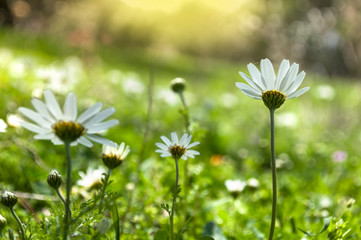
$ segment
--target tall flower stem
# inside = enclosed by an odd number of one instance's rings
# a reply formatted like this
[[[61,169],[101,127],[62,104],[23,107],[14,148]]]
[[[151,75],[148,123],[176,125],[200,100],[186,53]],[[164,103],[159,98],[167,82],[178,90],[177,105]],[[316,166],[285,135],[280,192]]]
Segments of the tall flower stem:
[[[173,199],[172,203],[171,212],[169,218],[170,216],[170,226],[171,236],[171,240],[174,240],[174,215],[176,200],[178,196],[178,188],[179,174],[178,159],[175,159],[176,171],[176,180],[175,189],[173,195]]]
[[[13,216],[16,220],[19,226],[21,235],[23,237],[20,239],[25,240],[25,233],[22,222],[21,221],[16,214],[13,208],[14,207],[10,207],[9,209]]]
[[[186,133],[190,134],[190,128],[189,130],[190,124],[190,118],[187,104],[182,90],[178,92],[179,95],[184,108],[184,112],[183,113],[185,121],[185,127]],[[183,167],[183,188],[184,198],[185,200],[183,204],[184,204],[184,206],[185,210],[187,205],[188,187],[188,161],[185,161]]]
[[[274,108],[270,108],[270,114],[271,134],[271,158],[272,178],[272,190],[273,194],[272,203],[272,216],[270,229],[269,240],[272,240],[273,238],[275,226],[276,217],[277,205],[277,178],[275,154],[275,145],[274,116],[275,109]]]
[[[68,141],[66,142],[64,142],[66,152],[67,164],[67,169],[66,188],[66,195],[65,208],[64,227],[63,236],[63,240],[67,240],[69,229],[69,219],[71,218],[70,201],[70,195],[72,186],[71,185],[71,175],[72,169],[70,151],[70,142]]]

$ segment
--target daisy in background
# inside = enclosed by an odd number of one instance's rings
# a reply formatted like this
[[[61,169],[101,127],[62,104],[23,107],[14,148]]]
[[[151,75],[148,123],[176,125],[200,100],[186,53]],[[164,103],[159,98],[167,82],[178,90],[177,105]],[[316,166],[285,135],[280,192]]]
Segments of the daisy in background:
[[[99,211],[103,211],[104,200],[103,199],[105,196],[105,191],[107,186],[109,182],[109,179],[113,169],[121,165],[130,152],[130,147],[123,142],[118,146],[120,147],[115,147],[107,145],[103,145],[102,152],[102,160],[104,164],[108,169],[107,174],[104,174],[103,185],[100,197],[100,202]]]
[[[191,150],[189,149],[193,147],[199,145],[199,142],[195,142],[191,143],[192,135],[184,134],[179,141],[176,132],[172,132],[171,135],[171,140],[164,136],[161,136],[161,140],[162,139],[164,143],[156,143],[156,147],[160,148],[155,151],[159,153],[161,157],[167,157],[172,156],[176,161],[180,158],[187,160],[189,156],[190,158],[194,158],[195,155],[199,155],[199,151]]]
[[[178,183],[179,179],[179,173],[178,160],[181,158],[185,160],[189,157],[193,159],[195,155],[199,155],[200,153],[194,150],[189,149],[193,147],[199,145],[199,142],[195,142],[191,143],[192,135],[188,135],[187,133],[182,136],[180,140],[175,132],[171,132],[171,140],[164,136],[160,136],[164,143],[156,143],[156,147],[160,148],[155,151],[159,153],[161,157],[168,157],[172,156],[175,161],[176,169],[176,178],[175,189],[172,195],[173,199],[171,208],[170,210],[168,204],[161,204],[162,207],[167,211],[169,215],[170,225],[170,240],[174,240],[174,227],[173,223],[175,206],[180,190]]]
[[[115,112],[115,108],[108,108],[100,112],[103,103],[96,103],[85,111],[78,117],[76,96],[72,93],[69,93],[66,97],[62,111],[54,95],[51,90],[45,90],[43,94],[46,102],[44,102],[34,97],[31,101],[35,111],[21,106],[17,111],[33,122],[21,121],[21,126],[37,134],[33,137],[36,139],[47,140],[51,140],[55,145],[59,145],[69,141],[73,146],[79,143],[87,147],[93,147],[92,141],[113,146],[117,146],[111,141],[95,134],[102,131],[103,131],[119,123],[118,120],[111,120],[104,122],[103,121]]]
[[[102,150],[102,160],[105,165],[110,169],[113,169],[121,165],[130,152],[130,147],[123,142],[118,146],[120,147],[115,147],[107,145],[103,145]]]
[[[250,77],[242,72],[238,72],[248,84],[240,82],[236,82],[236,86],[246,95],[255,99],[262,100],[269,110],[270,112],[271,134],[271,158],[272,180],[272,190],[273,194],[272,199],[272,213],[269,240],[273,240],[276,219],[277,203],[277,181],[275,148],[274,119],[274,112],[284,103],[287,98],[290,99],[300,96],[310,89],[307,87],[297,90],[303,81],[306,75],[304,71],[298,74],[299,68],[299,64],[294,63],[290,66],[289,60],[283,60],[279,67],[277,77],[275,74],[273,66],[269,59],[261,59],[260,66],[261,71],[258,70],[256,66],[251,63],[247,66],[251,77]]]

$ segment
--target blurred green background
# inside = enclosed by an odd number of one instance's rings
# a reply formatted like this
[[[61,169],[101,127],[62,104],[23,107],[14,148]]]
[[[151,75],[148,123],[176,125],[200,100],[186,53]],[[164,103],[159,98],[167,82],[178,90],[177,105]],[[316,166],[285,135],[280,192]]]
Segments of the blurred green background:
[[[120,212],[124,213],[137,172],[139,152],[145,127],[148,99],[149,77],[153,76],[153,109],[150,121],[150,134],[140,166],[140,182],[135,191],[134,201],[125,226],[124,239],[152,239],[157,231],[167,227],[167,218],[159,207],[160,203],[170,201],[169,192],[174,182],[174,167],[171,159],[162,159],[154,152],[161,135],[170,136],[171,130],[182,134],[185,122],[179,111],[182,107],[180,100],[169,88],[170,80],[180,76],[188,81],[185,95],[192,121],[192,134],[201,144],[197,149],[202,155],[188,162],[189,173],[187,205],[179,208],[176,219],[178,229],[186,217],[193,216],[186,239],[197,239],[202,233],[207,222],[212,221],[221,227],[225,239],[263,239],[262,234],[267,236],[271,211],[271,180],[269,158],[269,115],[263,104],[242,94],[235,86],[236,81],[243,81],[237,71],[247,72],[246,66],[250,61],[257,65],[262,58],[269,57],[277,68],[283,58],[298,63],[307,74],[302,86],[311,86],[310,91],[300,97],[286,102],[276,113],[276,145],[280,199],[276,235],[278,239],[308,239],[294,226],[316,232],[322,225],[322,217],[335,217],[328,234],[339,230],[339,236],[352,229],[344,239],[361,239],[359,224],[361,176],[361,127],[359,123],[361,104],[360,62],[361,52],[361,0],[274,1],[258,0],[246,1],[203,1],[81,0],[4,0],[0,6],[0,116],[9,126],[0,136],[0,190],[12,190],[20,193],[54,194],[45,182],[49,170],[55,168],[65,175],[63,148],[44,141],[32,140],[33,134],[17,126],[12,120],[19,106],[31,107],[30,102],[31,97],[41,97],[42,89],[52,88],[61,104],[67,92],[74,91],[78,99],[79,113],[97,101],[116,108],[115,118],[121,123],[103,134],[116,142],[124,141],[131,146],[132,152],[119,171],[114,173],[112,190],[124,192]],[[99,168],[101,146],[90,149],[79,147],[72,149],[74,164],[74,185],[81,177],[78,172]],[[247,187],[237,199],[233,199],[223,183],[228,179],[239,179],[245,181],[255,177],[261,185],[256,188]],[[23,211],[23,216],[42,215],[49,206],[42,201],[23,197],[30,207]],[[357,203],[349,210],[345,203],[352,197]],[[341,227],[334,224],[342,219],[347,223]]]

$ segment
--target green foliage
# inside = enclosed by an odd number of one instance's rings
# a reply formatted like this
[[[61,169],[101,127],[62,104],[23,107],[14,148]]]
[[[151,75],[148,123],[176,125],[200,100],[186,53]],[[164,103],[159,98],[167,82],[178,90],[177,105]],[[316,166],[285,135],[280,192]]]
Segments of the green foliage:
[[[63,99],[67,91],[74,91],[77,97],[80,112],[99,100],[107,107],[116,107],[115,118],[119,119],[120,124],[103,134],[116,142],[123,141],[130,145],[132,151],[123,164],[112,172],[104,196],[97,187],[90,188],[82,186],[77,181],[81,179],[79,172],[102,167],[101,147],[97,145],[93,148],[75,147],[71,149],[73,163],[72,224],[73,239],[114,239],[119,235],[121,239],[158,240],[169,239],[169,205],[174,186],[174,164],[172,160],[161,158],[154,151],[160,136],[167,135],[172,131],[185,132],[183,108],[178,96],[169,89],[169,80],[183,76],[188,82],[184,95],[187,102],[191,121],[190,130],[194,140],[201,143],[196,149],[201,155],[187,161],[187,180],[185,176],[186,161],[179,160],[181,191],[179,187],[175,194],[177,201],[175,224],[178,239],[217,240],[222,239],[265,239],[269,230],[271,202],[271,181],[269,157],[269,126],[268,113],[262,102],[245,97],[234,87],[234,81],[243,81],[236,73],[247,65],[209,60],[205,62],[183,56],[167,61],[155,61],[153,108],[150,124],[151,130],[140,160],[140,156],[147,109],[147,83],[150,64],[146,55],[126,52],[119,53],[110,49],[99,49],[93,56],[71,57],[72,49],[61,50],[64,46],[51,45],[41,46],[42,40],[32,39],[26,48],[16,41],[10,44],[11,32],[0,50],[0,117],[5,120],[9,114],[14,114],[19,106],[30,107],[30,97],[38,93],[33,89],[53,88],[58,99]],[[276,111],[276,144],[279,190],[279,197],[275,239],[300,239],[306,236],[296,228],[301,228],[313,233],[318,232],[323,223],[322,219],[332,216],[332,220],[326,231],[313,239],[322,239],[327,235],[328,239],[360,239],[360,204],[361,168],[360,155],[361,84],[343,79],[329,79],[308,74],[303,84],[311,87],[311,91],[299,98],[285,101],[284,105]],[[16,211],[26,228],[26,236],[30,239],[52,239],[60,235],[65,208],[45,181],[51,169],[56,169],[65,177],[65,158],[63,146],[53,146],[50,142],[34,140],[32,134],[21,128],[8,126],[7,131],[1,134],[0,177],[0,190],[17,191],[22,204],[16,205]],[[8,221],[3,233],[5,238],[18,239],[19,234],[17,224],[7,209],[1,208],[1,213]],[[240,179],[248,184],[235,198],[227,190],[224,183],[228,179]],[[52,77],[65,74],[64,80],[54,90],[54,82],[44,72],[49,71]],[[351,208],[346,204],[350,198],[357,199]],[[250,184],[251,179],[256,179],[259,184]]]

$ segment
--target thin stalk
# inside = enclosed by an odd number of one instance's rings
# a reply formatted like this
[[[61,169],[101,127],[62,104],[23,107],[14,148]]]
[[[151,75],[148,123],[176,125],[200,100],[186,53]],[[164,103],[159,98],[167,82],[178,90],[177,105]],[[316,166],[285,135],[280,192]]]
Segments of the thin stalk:
[[[115,219],[114,224],[115,234],[116,232],[115,236],[115,240],[120,240],[120,236],[119,215],[118,209],[115,201],[114,200],[114,205]]]
[[[185,125],[185,126],[187,133],[189,132],[190,120],[189,114],[188,111],[188,106],[187,106],[183,92],[184,91],[179,91],[181,92],[178,92],[182,102],[184,109]]]
[[[66,189],[66,193],[65,210],[64,225],[63,240],[67,240],[68,236],[69,228],[69,220],[71,216],[70,201],[70,195],[72,186],[71,185],[71,174],[72,168],[71,164],[70,147],[70,142],[65,142],[64,144],[65,146],[67,162],[67,170]]]
[[[174,240],[174,213],[176,201],[176,199],[178,195],[178,188],[179,172],[178,163],[178,159],[175,159],[176,171],[176,180],[175,189],[173,195],[173,199],[172,203],[171,212],[169,218],[170,216],[170,226],[171,236],[171,240]]]
[[[275,155],[275,143],[274,122],[274,115],[275,109],[270,109],[270,113],[271,133],[271,158],[272,178],[272,190],[273,194],[272,203],[272,216],[270,229],[269,240],[273,239],[274,232],[276,219],[277,205],[277,177]]]
[[[25,240],[25,233],[22,222],[21,221],[16,214],[12,206],[11,208],[9,208],[13,216],[16,220],[19,226],[22,238],[22,240]]]
[[[184,199],[183,206],[184,204],[184,209],[187,209],[187,205],[188,189],[188,162],[190,161],[185,161],[183,167],[183,187]],[[187,104],[182,90],[178,92],[179,95],[184,108],[184,110],[183,114],[185,119],[185,127],[186,133],[190,134],[190,118]],[[187,214],[185,214],[185,217],[187,217]]]
[[[58,196],[63,203],[65,207],[66,206],[66,202],[64,198],[60,192],[59,188],[55,190]],[[71,212],[71,210],[69,209],[70,214]]]
[[[109,168],[104,181],[102,190],[101,194],[100,203],[99,209],[99,213],[101,213],[104,201],[105,191],[108,184],[109,179],[112,172],[112,169]]]

